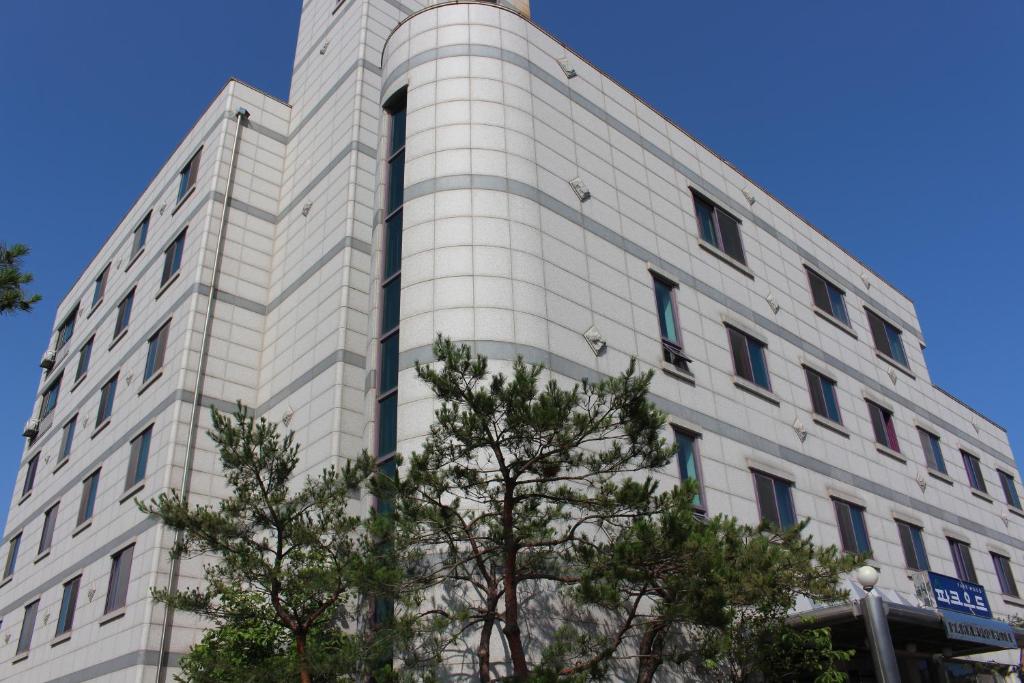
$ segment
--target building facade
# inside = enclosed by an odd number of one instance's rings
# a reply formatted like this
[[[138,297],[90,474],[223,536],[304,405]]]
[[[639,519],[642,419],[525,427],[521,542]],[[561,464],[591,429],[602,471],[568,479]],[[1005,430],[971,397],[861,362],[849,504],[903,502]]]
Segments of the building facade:
[[[618,374],[632,357],[655,372],[651,398],[669,414],[680,462],[659,474],[666,486],[686,476],[699,478],[706,512],[786,524],[807,516],[815,539],[870,553],[882,569],[880,588],[891,603],[916,607],[914,574],[923,568],[981,583],[1000,617],[1024,614],[1024,522],[1017,471],[1004,429],[932,384],[923,354],[924,340],[912,301],[718,156],[530,21],[525,1],[305,0],[288,103],[232,79],[217,95],[85,269],[58,309],[5,530],[0,596],[0,681],[161,680],[201,633],[201,623],[152,602],[149,589],[194,582],[202,567],[167,560],[172,534],[140,512],[132,501],[186,486],[194,503],[214,501],[224,490],[207,430],[209,405],[230,411],[237,400],[295,430],[305,474],[369,448],[382,459],[417,448],[432,420],[433,402],[412,371],[438,332],[471,344],[502,370],[519,354],[567,381]]]

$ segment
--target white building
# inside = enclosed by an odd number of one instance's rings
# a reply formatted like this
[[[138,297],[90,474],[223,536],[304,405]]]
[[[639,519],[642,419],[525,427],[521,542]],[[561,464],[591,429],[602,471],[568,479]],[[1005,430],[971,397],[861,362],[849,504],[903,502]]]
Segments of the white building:
[[[422,0],[305,0],[289,99],[285,103],[231,80],[194,124],[63,300],[37,396],[5,533],[0,606],[0,681],[156,681],[199,636],[196,620],[153,603],[148,591],[169,584],[171,535],[132,504],[187,481],[194,502],[220,493],[207,406],[230,409],[237,399],[296,430],[307,471],[371,447],[380,454],[415,449],[431,421],[433,405],[410,368],[428,357],[436,332],[471,343],[499,366],[521,355],[568,379],[616,374],[634,357],[656,371],[652,396],[671,417],[680,445],[694,444],[690,473],[700,477],[706,510],[742,519],[809,517],[817,540],[873,551],[886,599],[905,608],[910,630],[893,629],[908,677],[928,645],[911,571],[924,568],[982,583],[998,616],[1023,613],[1024,525],[1017,472],[1004,429],[930,383],[915,306],[908,298],[718,156],[529,20],[526,0],[427,3]],[[598,356],[584,335],[590,331],[607,344]],[[186,561],[179,576],[186,584],[200,569]],[[682,467],[663,474],[667,483],[688,473]]]

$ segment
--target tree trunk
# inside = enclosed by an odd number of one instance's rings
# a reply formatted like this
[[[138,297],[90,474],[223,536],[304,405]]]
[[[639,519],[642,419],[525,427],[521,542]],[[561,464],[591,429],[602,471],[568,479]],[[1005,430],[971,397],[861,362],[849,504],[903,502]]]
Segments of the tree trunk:
[[[498,599],[496,586],[491,586],[486,606],[487,614],[482,625],[477,652],[478,660],[478,670],[480,683],[488,683],[490,679],[490,640],[492,635]]]
[[[307,651],[306,634],[302,633],[296,633],[295,638],[296,651],[298,659],[300,678],[301,683],[312,683],[312,679],[309,670],[307,656]]]
[[[516,559],[517,551],[514,532],[514,488],[507,485],[504,496],[502,520],[504,535],[504,603],[505,607],[503,632],[507,641],[513,667],[513,680],[526,681],[529,675],[529,670],[522,641],[519,619],[519,611],[516,575]]]
[[[663,662],[664,644],[664,626],[650,625],[644,631],[639,647],[639,668],[637,678],[637,683],[652,683],[655,674]]]

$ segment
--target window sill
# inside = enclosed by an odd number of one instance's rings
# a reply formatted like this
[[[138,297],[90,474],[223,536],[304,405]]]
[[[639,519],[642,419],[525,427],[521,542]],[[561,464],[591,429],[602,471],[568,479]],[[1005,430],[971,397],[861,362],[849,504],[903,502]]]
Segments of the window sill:
[[[815,414],[811,416],[813,421],[820,426],[830,430],[846,438],[850,438],[851,434],[842,424],[820,415]]]
[[[88,376],[88,371],[76,379],[75,380],[71,387],[70,391],[73,392],[83,383]]]
[[[781,400],[772,392],[739,376],[733,375],[733,381],[734,385],[741,389],[777,406],[781,406]]]
[[[1024,608],[1024,599],[1004,594],[1003,593],[1002,597],[1004,601],[1008,604],[1018,607]]]
[[[94,438],[108,426],[111,422],[110,418],[108,418],[105,420],[95,428],[90,437],[91,439]]]
[[[127,327],[116,335],[110,344],[107,350],[112,350],[117,343],[126,336],[128,332],[128,328]]]
[[[661,368],[664,373],[668,375],[691,385],[695,385],[695,378],[693,374],[687,370],[683,370],[672,364],[662,360],[661,364]]]
[[[701,248],[715,257],[734,268],[750,279],[756,279],[753,271],[746,265],[729,255],[698,237],[698,243]]]
[[[988,503],[994,503],[994,499],[986,493],[972,488],[970,490],[971,494],[980,499]]]
[[[98,624],[101,626],[117,620],[125,616],[126,612],[125,608],[123,607],[104,615],[99,619]]]
[[[51,553],[51,549],[48,548],[43,552],[35,557],[33,561],[34,564],[38,563],[43,560],[47,558]]]
[[[932,468],[927,468],[927,471],[930,476],[939,480],[951,486],[954,485],[954,481],[951,477],[946,474]]]
[[[142,395],[142,393],[162,377],[162,369],[156,371],[154,375],[148,379],[144,381],[137,393],[137,395]]]
[[[137,494],[143,490],[145,486],[145,479],[129,489],[123,494],[119,500],[119,503],[122,504],[130,500]]]
[[[145,251],[145,247],[143,247],[130,258],[125,268],[126,272],[139,260]]]
[[[186,192],[183,196],[179,198],[175,206],[172,210],[170,214],[173,217],[187,201],[195,192],[196,186],[194,183]]]
[[[891,458],[903,464],[907,463],[906,457],[901,453],[881,444],[876,443],[875,447],[878,452]]]
[[[336,13],[340,8],[346,4],[346,0],[338,0],[335,5],[334,9],[332,11],[332,15]]]
[[[19,506],[29,499],[32,495],[32,491],[31,490],[28,492],[23,494],[19,500],[18,503]]]
[[[158,300],[161,296],[179,277],[181,272],[180,267],[167,281],[161,285],[156,294],[154,298]]]
[[[70,458],[69,456],[65,456],[57,462],[53,470],[54,475],[60,470],[69,462]]]
[[[905,366],[876,350],[876,355],[878,358],[907,376],[911,379],[916,379],[916,376]]]
[[[0,588],[1,588],[7,585],[13,581],[13,572],[12,574],[8,576],[1,581],[0,582]]]
[[[1022,510],[1013,506],[1008,506],[1008,509],[1011,513],[1024,518],[1024,510]]]
[[[73,631],[68,631],[56,637],[50,642],[50,647],[54,647],[70,640],[72,636]]]
[[[814,305],[813,310],[815,314],[855,339],[858,339],[858,336],[851,326],[843,322],[831,314],[815,306]]]
[[[20,655],[18,655],[12,660],[12,664],[16,664],[27,660],[29,656],[29,651]]]
[[[90,318],[97,309],[98,311],[104,300],[101,296],[101,299],[91,306],[90,310],[86,315],[86,319]]]
[[[89,518],[77,526],[73,531],[71,535],[73,537],[84,531],[89,528],[92,524],[92,518]]]

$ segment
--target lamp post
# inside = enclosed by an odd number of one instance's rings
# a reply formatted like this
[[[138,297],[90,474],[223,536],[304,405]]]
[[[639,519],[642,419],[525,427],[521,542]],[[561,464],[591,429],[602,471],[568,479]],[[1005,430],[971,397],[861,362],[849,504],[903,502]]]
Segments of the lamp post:
[[[863,609],[877,682],[882,683],[900,683],[900,675],[884,605],[881,596],[873,591],[879,577],[879,571],[873,567],[865,565],[856,570],[855,577],[858,583],[864,588],[866,596],[860,601]]]

